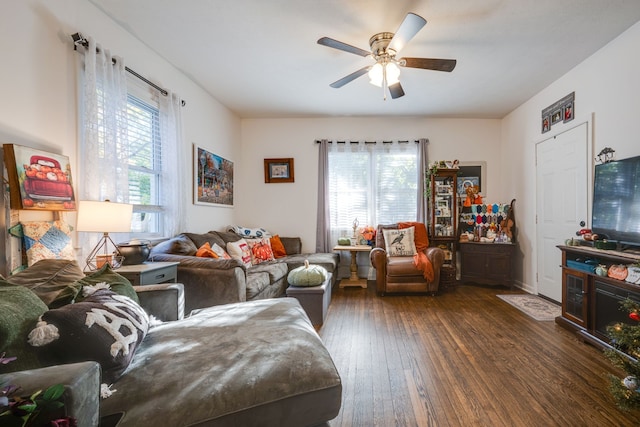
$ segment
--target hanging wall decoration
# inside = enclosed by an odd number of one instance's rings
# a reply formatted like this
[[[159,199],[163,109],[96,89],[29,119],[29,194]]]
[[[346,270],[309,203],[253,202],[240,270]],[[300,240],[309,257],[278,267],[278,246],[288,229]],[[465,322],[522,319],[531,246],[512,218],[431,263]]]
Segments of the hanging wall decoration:
[[[233,169],[233,162],[223,158],[205,149],[194,144],[193,152],[194,160],[194,203],[204,205],[216,205],[226,207],[233,207],[234,178]]]
[[[575,92],[571,93],[560,100],[542,110],[541,129],[542,133],[548,132],[551,128],[551,126],[561,121],[564,123],[571,121],[574,117],[574,112]]]
[[[14,144],[4,144],[3,147],[10,188],[10,209],[60,211],[71,211],[76,210],[70,163],[68,157]]]

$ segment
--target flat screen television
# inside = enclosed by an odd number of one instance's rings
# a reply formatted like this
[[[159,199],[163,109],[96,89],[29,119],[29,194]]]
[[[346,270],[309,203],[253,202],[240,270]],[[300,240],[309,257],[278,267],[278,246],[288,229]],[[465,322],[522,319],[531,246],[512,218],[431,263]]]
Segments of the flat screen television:
[[[594,177],[594,188],[592,218],[592,231],[602,237],[619,243],[619,249],[624,249],[624,245],[640,246],[640,156],[596,165]]]

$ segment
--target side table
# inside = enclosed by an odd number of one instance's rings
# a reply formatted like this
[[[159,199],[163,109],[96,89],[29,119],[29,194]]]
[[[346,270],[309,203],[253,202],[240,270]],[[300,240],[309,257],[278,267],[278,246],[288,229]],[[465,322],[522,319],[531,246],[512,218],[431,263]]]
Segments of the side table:
[[[173,282],[174,284],[177,280],[177,266],[180,262],[145,262],[145,263],[134,265],[125,265],[114,271],[126,278],[135,286],[142,285],[166,283]]]
[[[333,251],[349,251],[351,254],[350,271],[350,275],[349,279],[341,279],[339,287],[342,288],[350,286],[358,286],[363,288],[367,288],[367,279],[365,278],[363,279],[358,277],[357,268],[357,261],[356,257],[358,252],[370,252],[372,249],[372,247],[367,245],[338,245],[333,248]]]

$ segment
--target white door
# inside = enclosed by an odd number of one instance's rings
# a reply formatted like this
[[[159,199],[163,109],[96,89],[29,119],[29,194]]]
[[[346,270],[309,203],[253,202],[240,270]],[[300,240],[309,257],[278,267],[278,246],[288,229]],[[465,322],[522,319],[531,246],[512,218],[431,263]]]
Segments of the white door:
[[[555,247],[564,243],[567,238],[575,237],[576,232],[590,223],[588,201],[588,170],[590,162],[588,160],[588,123],[584,123],[572,129],[536,144],[536,204],[537,226],[536,237],[537,259],[537,293],[560,303],[562,297],[561,252]]]

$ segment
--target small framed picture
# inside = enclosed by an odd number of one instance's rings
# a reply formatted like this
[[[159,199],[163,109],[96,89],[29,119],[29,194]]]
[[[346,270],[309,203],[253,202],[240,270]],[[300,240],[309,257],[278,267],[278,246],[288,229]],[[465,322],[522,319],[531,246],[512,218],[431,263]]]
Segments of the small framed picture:
[[[566,104],[563,109],[563,122],[568,122],[574,119],[574,109],[573,102],[569,102],[571,103]]]
[[[558,123],[562,118],[562,109],[558,109],[554,111],[551,116],[551,123],[552,125]]]
[[[550,117],[548,116],[544,116],[542,119],[542,133],[544,133],[548,132],[551,128]]]
[[[294,182],[294,158],[273,158],[271,159],[264,159],[264,173],[265,183],[289,183]]]

